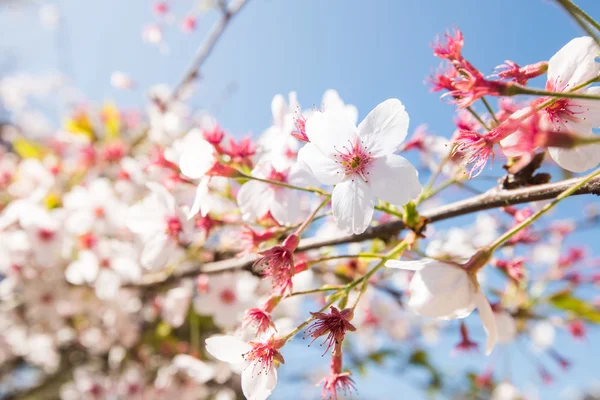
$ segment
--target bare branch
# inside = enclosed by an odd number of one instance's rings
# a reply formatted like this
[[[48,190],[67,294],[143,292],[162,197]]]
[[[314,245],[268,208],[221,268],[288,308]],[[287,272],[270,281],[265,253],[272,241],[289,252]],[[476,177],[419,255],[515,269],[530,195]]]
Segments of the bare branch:
[[[431,223],[499,207],[552,199],[568,188],[585,178],[574,178],[568,180],[512,190],[501,190],[496,188],[479,195],[428,210],[423,211],[421,215]],[[397,220],[367,229],[364,233],[357,235],[345,235],[324,239],[316,237],[302,240],[296,252],[301,252],[324,247],[364,241],[377,238],[386,239],[396,236],[406,227],[403,221]],[[187,277],[192,277],[200,273],[211,274],[232,270],[241,269],[250,270],[257,257],[253,255],[240,258],[234,258],[195,266],[185,270],[180,270],[161,280],[151,279],[135,286],[141,287],[152,287],[166,285]],[[576,195],[587,194],[600,195],[600,178],[595,178],[575,193]]]
[[[223,2],[219,2],[222,15],[212,28],[203,44],[199,48],[192,62],[179,82],[175,87],[171,97],[168,103],[163,106],[166,108],[180,98],[184,89],[198,77],[200,68],[212,52],[215,46],[234,16],[247,4],[249,0],[238,0],[232,2],[228,5]]]

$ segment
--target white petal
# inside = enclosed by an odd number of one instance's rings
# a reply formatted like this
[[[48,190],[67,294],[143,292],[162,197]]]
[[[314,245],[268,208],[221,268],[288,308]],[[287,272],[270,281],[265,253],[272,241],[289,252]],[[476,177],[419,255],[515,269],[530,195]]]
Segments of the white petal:
[[[558,148],[554,147],[548,148],[548,151],[553,160],[561,167],[569,171],[576,172],[583,172],[595,167],[600,163],[600,144],[587,144],[589,145],[578,146],[570,149],[566,148]],[[592,132],[589,131],[585,132],[577,132],[581,135],[586,136],[596,136]]]
[[[298,162],[301,168],[308,170],[320,183],[328,185],[334,185],[341,182],[344,176],[344,170],[333,158],[325,155],[312,143],[308,143],[301,148],[298,154]]]
[[[65,272],[66,280],[73,284],[91,283],[97,278],[99,268],[97,256],[92,251],[84,250],[79,252],[77,260],[71,263]]]
[[[410,297],[407,305],[420,315],[442,319],[451,319],[464,318],[470,314],[475,307],[474,300],[474,288],[466,272],[457,266],[446,263],[435,261],[426,265],[413,276],[409,286]]]
[[[278,94],[273,97],[271,105],[273,120],[273,124],[279,127],[283,126],[284,117],[287,111],[287,106],[286,102],[284,98],[281,94]]]
[[[346,105],[344,108],[346,114],[352,123],[356,125],[358,122],[358,110],[356,106],[352,105]]]
[[[220,336],[216,336],[206,339],[206,350],[214,357],[222,361],[233,364],[243,363],[244,361],[243,355],[250,351],[252,348],[249,344],[234,336],[226,335],[222,335]]]
[[[119,289],[121,285],[121,281],[118,275],[114,271],[107,269],[101,269],[96,280],[95,284],[96,290],[96,294],[99,299],[107,300],[114,299],[117,294]]]
[[[373,217],[375,202],[375,198],[371,191],[370,187],[360,178],[345,181],[335,186],[332,195],[332,207],[333,217],[336,224],[340,229],[348,233],[359,234],[365,231],[369,225]]]
[[[198,140],[190,144],[186,144],[186,148],[183,149],[179,160],[179,164],[182,174],[192,179],[198,179],[204,176],[209,169],[214,165],[215,161],[214,149],[211,144],[204,140]]]
[[[199,183],[196,190],[194,201],[190,210],[187,215],[187,218],[190,219],[197,215],[200,211],[202,217],[206,216],[210,210],[210,204],[207,198],[209,191],[209,178],[202,178]]]
[[[497,329],[495,316],[491,307],[483,292],[479,290],[474,297],[475,303],[478,309],[480,317],[482,321],[484,329],[487,335],[486,355],[489,355],[492,351],[496,343],[497,339]]]
[[[202,384],[207,382],[213,378],[215,374],[215,368],[212,366],[196,358],[186,354],[179,354],[173,358],[173,363],[177,368],[177,369],[185,372],[198,383]]]
[[[390,154],[396,151],[407,136],[409,121],[409,117],[402,103],[397,99],[388,99],[374,108],[360,124],[358,128],[359,137],[364,146],[374,156],[378,156]]]
[[[158,233],[151,238],[144,246],[140,259],[141,266],[151,270],[156,270],[164,268],[167,264],[172,253],[173,247],[170,243],[169,237],[163,233]]]
[[[288,98],[289,102],[287,112],[288,110],[288,114],[290,113],[294,113],[301,110],[301,107],[297,98],[297,93],[294,91],[292,91],[288,93]]]
[[[296,186],[305,187],[311,187],[318,186],[319,183],[314,176],[311,170],[307,167],[302,167],[301,163],[297,163],[291,166],[289,171],[287,180],[289,184]]]
[[[275,367],[273,367],[267,372],[258,369],[254,370],[253,365],[249,365],[242,373],[241,380],[243,393],[247,400],[264,400],[268,398],[274,389],[277,383],[277,371]]]
[[[127,213],[126,222],[128,229],[135,233],[142,235],[151,235],[164,228],[164,221],[152,214],[152,207],[147,207],[155,203],[149,198],[147,198],[132,206]]]
[[[580,134],[580,131],[589,131],[594,128],[600,128],[600,102],[597,100],[570,99],[568,103],[568,109],[573,113],[572,117],[574,117],[575,121],[569,123],[575,124],[568,127],[571,132]],[[596,86],[588,88],[583,92],[587,94],[596,96],[600,95],[600,87]]]
[[[391,154],[372,160],[369,166],[369,183],[375,196],[386,202],[399,206],[404,205],[411,200],[416,199],[421,192],[422,188],[418,178],[418,172],[410,162],[403,157],[397,155]]]
[[[88,209],[83,209],[71,213],[66,222],[66,227],[67,231],[74,234],[81,235],[90,232],[92,229],[96,220],[95,215]]]
[[[600,49],[592,37],[580,37],[572,40],[563,47],[549,60],[548,67],[547,76],[549,84],[555,85],[555,89],[561,91],[568,90],[597,76],[600,75],[600,63],[594,61],[600,52]]]
[[[243,219],[250,222],[254,222],[264,216],[269,210],[269,205],[273,202],[274,190],[271,185],[261,182],[252,180],[245,183],[238,191],[237,200]]]
[[[553,325],[548,321],[540,321],[534,325],[530,332],[530,336],[533,343],[538,350],[542,351],[553,345],[555,341],[556,337],[556,331]]]
[[[405,270],[410,271],[418,271],[422,269],[426,266],[435,261],[430,259],[422,259],[418,260],[412,260],[408,261],[398,260],[390,260],[386,261],[385,266],[389,268],[393,268]]]
[[[65,276],[67,281],[72,284],[76,285],[80,285],[86,282],[82,273],[82,272],[85,267],[80,261],[71,262],[65,271]]]
[[[117,256],[111,260],[111,268],[123,278],[130,282],[135,282],[141,279],[141,270],[139,266],[135,260],[129,257],[123,256]]]
[[[163,186],[157,183],[153,182],[148,182],[146,185],[151,192],[151,196],[156,202],[160,209],[156,210],[158,212],[173,214],[175,213],[175,200],[172,194]]]
[[[325,111],[316,113],[308,119],[305,126],[306,130],[306,134],[312,144],[313,144],[326,156],[330,156],[343,149],[344,146],[353,146],[357,138],[357,128],[348,117],[344,110],[335,110]]]
[[[274,219],[281,225],[290,225],[297,222],[299,218],[301,206],[300,197],[297,191],[291,189],[279,188],[274,191],[274,197],[269,208]]]

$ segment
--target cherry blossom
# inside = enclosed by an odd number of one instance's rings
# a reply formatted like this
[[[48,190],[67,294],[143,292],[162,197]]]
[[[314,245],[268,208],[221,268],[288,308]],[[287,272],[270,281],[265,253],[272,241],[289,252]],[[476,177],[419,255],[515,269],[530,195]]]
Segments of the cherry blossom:
[[[176,207],[175,199],[165,188],[157,184],[149,183],[148,187],[151,192],[145,199],[130,208],[127,220],[127,227],[139,236],[143,243],[143,247],[140,261],[142,266],[149,269],[160,269],[166,267],[167,262],[178,252],[178,244],[191,228],[191,224],[187,219],[182,210]]]
[[[176,328],[180,327],[185,321],[192,298],[193,295],[193,291],[190,285],[182,285],[182,286],[171,289],[167,292],[160,302],[161,308],[161,316],[164,321],[168,323],[171,327]]]
[[[206,348],[208,352],[216,358],[222,361],[243,366],[242,379],[242,389],[245,395],[248,400],[263,400],[270,396],[277,383],[277,370],[276,366],[284,362],[283,358],[278,350],[283,344],[280,339],[271,338],[264,342],[244,342],[240,338],[233,336],[215,336],[206,340]]]
[[[459,319],[466,318],[477,307],[485,330],[488,336],[486,348],[486,354],[490,354],[497,340],[497,332],[496,321],[491,306],[480,288],[476,278],[470,275],[467,270],[458,265],[426,258],[415,261],[408,261],[390,260],[386,262],[386,267],[414,271],[416,272],[409,285],[410,297],[408,304],[410,308],[420,315],[441,319]]]
[[[335,110],[327,111],[315,115],[307,121],[306,132],[310,141],[300,150],[299,157],[301,164],[310,170],[317,180],[324,184],[336,185],[332,194],[332,207],[334,219],[339,227],[346,232],[358,234],[366,230],[372,220],[376,198],[398,205],[403,205],[418,196],[421,190],[416,169],[403,157],[393,154],[399,147],[406,136],[408,127],[408,116],[401,102],[396,99],[390,99],[380,104],[356,127],[343,111]]]
[[[124,216],[126,215],[126,208],[115,196],[111,185],[107,179],[97,179],[90,183],[88,187],[78,186],[66,195],[64,199],[64,207],[69,211],[69,215],[66,221],[66,229],[70,232],[81,235],[93,231],[104,233],[113,233],[123,227]]]
[[[233,329],[240,325],[245,311],[252,305],[255,300],[255,290],[259,282],[257,278],[246,272],[239,272],[235,273],[228,273],[216,276],[209,276],[200,286],[197,294],[193,300],[193,308],[199,314],[212,316],[214,321],[220,326],[229,329]]]
[[[572,40],[551,57],[548,63],[547,81],[546,88],[551,91],[564,92],[576,89],[577,92],[591,94],[600,94],[600,88],[586,86],[579,88],[583,84],[600,75],[600,64],[596,61],[600,48],[592,37],[580,37]],[[574,99],[559,99],[544,110],[546,121],[557,131],[573,131],[580,135],[593,137],[592,128],[600,128],[600,106],[598,101]],[[575,147],[571,149],[559,148],[549,148],[549,155],[562,167],[568,170],[576,172],[584,171],[596,166],[600,163],[600,145],[596,144]]]
[[[255,180],[250,180],[241,187],[237,195],[238,205],[245,221],[254,222],[263,218],[268,214],[272,217],[281,225],[289,225],[299,222],[301,207],[301,197],[299,191]],[[252,172],[252,176],[295,186],[305,187],[313,185],[314,179],[304,170],[296,166],[282,170],[278,170],[274,166],[265,164],[258,164]]]

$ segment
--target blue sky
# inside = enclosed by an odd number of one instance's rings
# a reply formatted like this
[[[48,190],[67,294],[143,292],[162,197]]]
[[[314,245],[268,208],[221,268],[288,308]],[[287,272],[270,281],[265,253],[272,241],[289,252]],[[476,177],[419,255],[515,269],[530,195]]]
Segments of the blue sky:
[[[296,90],[304,108],[320,103],[323,91],[335,88],[345,101],[358,107],[361,118],[378,103],[390,97],[401,98],[411,116],[411,128],[426,122],[435,133],[449,136],[453,130],[454,107],[444,103],[423,84],[425,76],[438,65],[429,46],[436,35],[451,27],[459,27],[465,35],[464,55],[485,73],[491,73],[493,67],[509,59],[522,65],[547,59],[572,38],[583,35],[577,27],[552,1],[534,0],[481,1],[477,0],[447,1],[279,0],[250,0],[250,4],[233,22],[202,70],[203,79],[191,105],[212,108],[227,87],[234,84],[238,89],[219,111],[218,116],[225,129],[237,135],[259,133],[271,124],[270,103],[274,94]],[[157,47],[144,43],[141,37],[142,26],[156,21],[147,0],[104,0],[100,1],[56,0],[65,20],[59,31],[51,32],[39,26],[35,4],[13,9],[0,5],[0,62],[9,63],[3,69],[37,72],[59,70],[67,74],[93,104],[114,99],[120,106],[135,107],[145,104],[145,92],[153,83],[177,83],[214,19],[211,15],[201,18],[197,32],[186,36],[175,26],[166,29],[167,54],[161,54]],[[565,353],[581,362],[550,386],[543,388],[544,398],[557,398],[556,388],[591,381],[600,358],[600,347],[578,344],[563,336],[561,342]],[[386,398],[385,394],[402,392],[409,398],[420,398],[418,393],[392,374],[371,374],[360,382],[361,399]],[[110,86],[110,75],[115,70],[125,71],[138,83],[136,90],[121,93]],[[535,371],[513,351],[506,350],[514,354],[516,380],[536,379]],[[582,0],[577,3],[593,16],[600,17],[600,1]],[[589,199],[572,200],[569,206],[561,207],[560,215],[569,216]],[[175,15],[182,16],[192,2],[187,0],[171,0]],[[441,352],[437,360],[447,367],[472,361],[454,359]],[[592,244],[590,237],[580,235],[572,239]],[[301,360],[303,352],[295,352],[287,358]]]

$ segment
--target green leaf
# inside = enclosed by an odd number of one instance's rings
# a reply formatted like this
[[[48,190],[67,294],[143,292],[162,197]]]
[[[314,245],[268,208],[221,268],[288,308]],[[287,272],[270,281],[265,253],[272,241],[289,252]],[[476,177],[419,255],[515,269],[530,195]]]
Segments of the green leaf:
[[[550,303],[556,308],[562,310],[575,314],[578,317],[595,324],[600,324],[600,309],[597,308],[583,300],[572,296],[571,292],[561,292],[554,295],[549,298]]]

